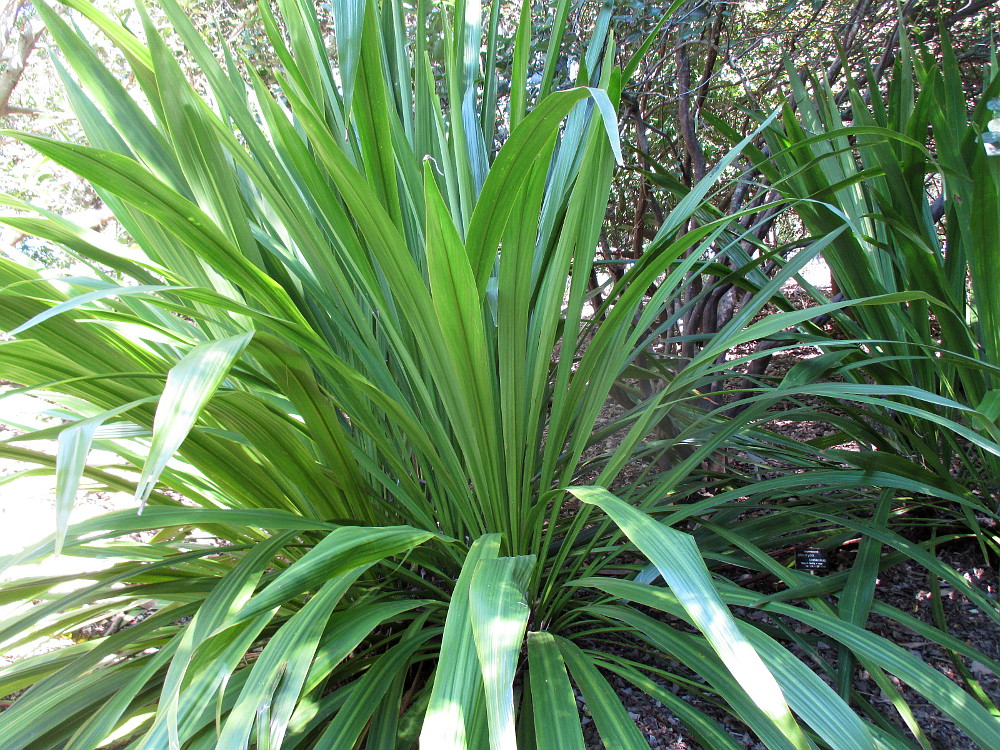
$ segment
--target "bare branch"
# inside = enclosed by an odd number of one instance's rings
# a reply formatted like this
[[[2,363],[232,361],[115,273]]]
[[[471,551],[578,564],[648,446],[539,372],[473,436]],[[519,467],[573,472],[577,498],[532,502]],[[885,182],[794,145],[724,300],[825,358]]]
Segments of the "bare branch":
[[[17,39],[14,50],[6,62],[6,67],[0,74],[0,120],[11,112],[10,100],[15,89],[23,74],[29,58],[44,32],[44,27],[33,22],[17,35]],[[16,111],[23,111],[20,107]],[[16,16],[12,20],[16,20]]]

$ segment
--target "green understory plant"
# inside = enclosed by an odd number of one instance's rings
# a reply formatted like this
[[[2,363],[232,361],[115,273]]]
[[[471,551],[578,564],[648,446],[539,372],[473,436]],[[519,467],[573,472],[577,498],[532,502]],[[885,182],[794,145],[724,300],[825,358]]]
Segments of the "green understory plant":
[[[1000,160],[989,155],[982,142],[1000,86],[995,63],[983,70],[983,91],[977,95],[971,113],[955,54],[945,37],[939,60],[929,53],[914,54],[905,37],[886,93],[879,93],[870,70],[867,83],[847,77],[840,101],[829,85],[812,77],[808,89],[795,73],[790,76],[797,106],[764,132],[772,156],[748,149],[779,192],[796,202],[796,211],[809,233],[822,234],[848,227],[823,251],[837,292],[851,304],[833,314],[844,341],[817,340],[826,352],[809,366],[816,374],[845,380],[857,406],[853,438],[871,449],[842,457],[914,477],[971,501],[962,515],[976,529],[975,512],[996,510],[1000,495],[1000,455],[993,449],[1000,412],[1000,300],[995,293],[1000,217]],[[852,302],[875,295],[898,295],[897,304],[855,307]],[[997,539],[983,534],[983,542],[997,551]],[[818,301],[827,298],[813,289]]]
[[[870,70],[863,84],[848,75],[839,94],[821,79],[788,71],[796,106],[764,130],[768,154],[749,146],[744,150],[778,192],[791,201],[806,233],[835,237],[823,250],[837,297],[848,304],[831,312],[840,335],[835,338],[818,331],[795,340],[820,346],[822,355],[796,365],[778,386],[827,403],[829,415],[804,404],[782,416],[788,419],[820,419],[840,429],[814,441],[823,458],[862,470],[867,483],[883,491],[873,523],[881,528],[893,524],[934,554],[938,546],[961,539],[978,545],[989,564],[1000,550],[995,530],[998,508],[998,373],[996,273],[1000,198],[1000,164],[989,147],[1000,87],[995,58],[982,72],[982,91],[964,92],[958,62],[947,36],[937,57],[924,50],[915,55],[905,35],[887,91],[881,93]],[[861,546],[852,576],[873,588],[879,565],[870,547],[878,536],[870,534]],[[935,627],[944,634],[951,628],[940,602],[942,576],[924,561],[918,563],[928,569]],[[956,675],[993,712],[997,709],[965,662],[952,652]],[[841,647],[838,657],[838,687],[844,695],[853,658]],[[821,306],[828,296],[802,282]],[[875,296],[891,304],[856,305]]]
[[[803,312],[751,321],[784,281],[766,282],[752,304],[670,382],[607,427],[597,427],[605,403],[647,345],[647,331],[728,224],[728,218],[676,235],[738,149],[679,208],[610,296],[599,325],[584,326],[589,277],[619,145],[615,118],[619,95],[642,52],[616,68],[608,3],[599,10],[574,89],[550,90],[561,25],[556,22],[537,97],[521,97],[533,63],[526,1],[515,41],[511,101],[499,107],[490,54],[497,45],[499,3],[484,22],[479,2],[458,2],[449,13],[424,2],[333,2],[333,41],[308,0],[260,4],[260,20],[281,65],[273,82],[224,52],[222,64],[173,0],[158,4],[204,78],[207,95],[196,94],[144,6],[137,7],[135,32],[81,0],[64,2],[114,42],[131,65],[139,93],[129,93],[94,54],[85,34],[43,3],[38,7],[63,55],[62,77],[90,145],[73,145],[22,133],[16,136],[92,183],[133,240],[121,246],[45,212],[11,213],[5,223],[56,243],[94,266],[94,276],[52,280],[0,260],[0,375],[49,400],[65,423],[0,442],[0,454],[55,471],[57,520],[54,536],[2,561],[3,570],[57,553],[110,562],[68,594],[56,579],[22,578],[0,589],[3,604],[21,607],[0,626],[2,647],[66,635],[143,603],[153,613],[130,627],[0,669],[0,695],[25,690],[0,717],[3,748],[584,748],[578,694],[607,748],[646,746],[608,678],[613,674],[665,705],[706,748],[740,746],[710,713],[734,714],[770,748],[909,748],[917,746],[849,686],[842,697],[787,646],[815,655],[821,638],[841,644],[893,691],[887,672],[911,685],[985,748],[999,748],[996,718],[983,704],[909,653],[862,629],[871,593],[853,576],[853,620],[832,606],[845,577],[812,580],[769,556],[805,518],[816,527],[872,536],[868,557],[886,546],[923,560],[928,554],[891,531],[857,520],[869,498],[858,491],[812,504],[808,488],[824,483],[828,491],[864,485],[862,473],[831,466],[747,488],[741,484],[695,502],[701,462],[721,450],[749,449],[770,402],[762,394],[738,422],[696,412],[669,441],[655,428],[683,408],[728,348],[804,323]],[[80,484],[135,494],[138,509],[67,523]],[[709,571],[722,562],[780,576],[783,595],[765,598]],[[939,562],[933,569],[994,616],[997,607]],[[999,672],[1000,666],[964,643],[942,644]],[[783,272],[788,277],[827,241],[820,237]],[[117,463],[87,463],[95,447],[117,456]],[[55,456],[33,447],[44,438],[56,441]],[[784,500],[790,513],[772,515],[767,504]],[[598,444],[612,433],[617,446],[601,454]],[[664,273],[655,299],[643,294]]]

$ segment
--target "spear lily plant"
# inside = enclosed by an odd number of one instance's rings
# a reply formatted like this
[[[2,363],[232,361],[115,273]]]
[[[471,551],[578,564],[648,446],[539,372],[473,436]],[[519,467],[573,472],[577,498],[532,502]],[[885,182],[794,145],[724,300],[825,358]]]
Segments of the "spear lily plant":
[[[10,261],[0,261],[0,328],[13,336],[0,345],[0,375],[56,404],[67,423],[5,440],[0,454],[55,471],[58,519],[52,537],[2,560],[3,570],[55,553],[113,561],[68,594],[51,579],[19,579],[2,587],[3,601],[24,606],[0,627],[3,647],[68,633],[146,601],[152,614],[127,628],[0,669],[0,694],[26,690],[0,717],[4,748],[584,748],[581,702],[608,748],[646,747],[610,679],[623,679],[664,704],[706,748],[737,748],[737,741],[702,708],[714,704],[742,720],[769,748],[913,748],[888,721],[867,721],[783,644],[795,619],[910,683],[986,748],[1000,747],[995,716],[936,670],[840,616],[816,593],[807,607],[762,598],[709,571],[720,554],[772,571],[798,588],[809,583],[765,554],[770,531],[714,512],[747,497],[781,497],[794,483],[731,490],[690,504],[698,466],[765,412],[764,398],[734,423],[697,415],[677,438],[690,446],[668,470],[625,482],[622,470],[671,449],[649,436],[715,371],[718,352],[804,321],[802,313],[737,320],[670,384],[606,428],[597,423],[610,394],[648,343],[648,328],[729,223],[728,217],[679,236],[676,231],[741,150],[735,149],[678,210],[611,294],[599,324],[586,323],[587,287],[619,146],[617,100],[644,50],[617,67],[609,3],[598,12],[574,88],[555,90],[555,67],[569,2],[558,2],[538,93],[523,95],[533,61],[529,2],[524,2],[513,45],[511,99],[501,103],[495,78],[500,6],[460,0],[452,7],[357,0],[332,2],[333,41],[309,0],[259,4],[259,19],[278,62],[275,82],[223,51],[221,63],[175,0],[158,3],[204,79],[207,94],[196,93],[147,8],[139,4],[135,31],[83,0],[63,3],[114,42],[131,68],[139,92],[127,91],[95,53],[84,32],[42,2],[37,6],[61,52],[60,73],[89,143],[81,146],[19,132],[15,136],[91,182],[131,238],[127,247],[7,197],[5,223],[57,244],[93,265],[93,276],[49,280]],[[68,524],[82,482],[135,495],[136,508]],[[754,298],[759,310],[809,256],[805,253]],[[788,618],[774,627],[738,615],[734,607]],[[112,452],[121,463],[88,463],[94,448]],[[657,656],[652,665],[620,646],[624,640]],[[595,456],[595,445],[613,432],[618,447]],[[949,645],[991,667],[997,666],[968,645]],[[43,438],[57,441],[55,455],[30,447]],[[668,689],[672,682],[702,701],[692,704]],[[680,530],[691,518],[706,522],[696,534]],[[656,300],[643,294],[664,273]],[[905,541],[880,531],[889,547]]]

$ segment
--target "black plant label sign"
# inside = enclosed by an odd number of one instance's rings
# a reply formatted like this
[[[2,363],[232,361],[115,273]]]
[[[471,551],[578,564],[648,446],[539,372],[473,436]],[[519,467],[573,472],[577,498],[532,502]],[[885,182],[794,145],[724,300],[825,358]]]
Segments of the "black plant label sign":
[[[806,548],[796,552],[796,558],[795,562],[796,568],[800,570],[817,571],[825,571],[829,568],[826,552],[816,548]]]

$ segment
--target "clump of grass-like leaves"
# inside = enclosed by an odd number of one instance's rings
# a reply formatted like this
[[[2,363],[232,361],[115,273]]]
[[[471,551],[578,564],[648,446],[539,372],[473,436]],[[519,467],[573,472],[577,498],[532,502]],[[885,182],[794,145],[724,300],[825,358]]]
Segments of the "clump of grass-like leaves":
[[[82,34],[42,3],[38,7],[65,59],[64,84],[90,141],[85,147],[19,133],[18,137],[92,182],[135,243],[126,249],[43,213],[3,217],[6,223],[59,244],[94,265],[95,276],[52,281],[0,260],[0,328],[15,336],[0,345],[0,375],[45,395],[69,422],[0,443],[0,454],[54,469],[59,484],[54,537],[2,561],[5,568],[55,553],[112,559],[84,588],[60,594],[51,580],[22,580],[3,586],[4,601],[26,605],[0,627],[4,646],[70,631],[146,601],[156,612],[132,627],[0,670],[0,693],[28,689],[0,718],[3,747],[95,748],[123,739],[133,748],[387,748],[583,748],[575,685],[606,747],[646,746],[605,674],[617,674],[674,711],[706,748],[738,747],[722,726],[669,689],[672,682],[737,716],[770,748],[906,748],[915,746],[846,684],[840,695],[785,647],[785,639],[816,653],[791,623],[798,621],[848,650],[892,690],[883,669],[913,686],[984,747],[999,748],[994,715],[939,672],[863,629],[882,542],[923,561],[929,556],[890,531],[852,516],[870,506],[863,492],[826,502],[827,522],[869,536],[862,574],[819,580],[786,569],[766,553],[817,507],[791,500],[787,514],[745,521],[741,511],[824,483],[832,489],[863,485],[862,473],[834,469],[736,488],[690,504],[700,462],[717,451],[754,442],[741,428],[765,412],[764,397],[735,421],[689,412],[674,446],[655,432],[716,369],[720,352],[806,320],[799,312],[749,322],[781,286],[780,275],[664,389],[651,395],[606,430],[595,428],[608,396],[647,345],[647,330],[730,224],[728,217],[676,234],[738,150],[681,207],[610,296],[600,323],[578,336],[618,144],[615,109],[636,62],[615,66],[609,6],[602,6],[581,62],[579,87],[552,92],[554,53],[545,58],[538,96],[523,98],[531,60],[530,23],[517,27],[510,103],[502,108],[511,133],[494,153],[498,100],[490,56],[497,46],[496,3],[484,30],[479,4],[463,0],[445,14],[423,2],[333,2],[338,64],[332,67],[311,0],[279,0],[280,19],[262,2],[259,16],[281,66],[274,87],[227,58],[221,66],[174,0],[159,3],[211,90],[211,104],[196,93],[140,4],[142,40],[83,0],[65,1],[119,45],[142,91],[138,101],[104,67]],[[68,526],[69,512],[83,478],[95,485],[134,493],[139,508]],[[708,557],[780,575],[789,591],[768,600],[709,573]],[[670,454],[670,467],[608,493],[627,463]],[[608,646],[624,635],[643,643],[662,659],[653,668]],[[992,613],[997,608],[932,558],[925,563]],[[979,651],[935,631],[925,635],[1000,672]],[[587,450],[610,431],[620,435],[617,449],[594,460]],[[121,465],[87,465],[92,447],[117,454]],[[774,625],[736,618],[729,606],[771,614]],[[55,458],[17,442],[57,439]],[[820,239],[785,269],[784,279],[824,245]],[[113,540],[142,531],[156,531],[147,544]],[[596,485],[562,490],[593,468]],[[697,538],[672,527],[698,519]],[[209,533],[218,543],[193,540],[192,529]],[[699,676],[672,673],[670,659]],[[664,273],[654,300],[643,294]]]

